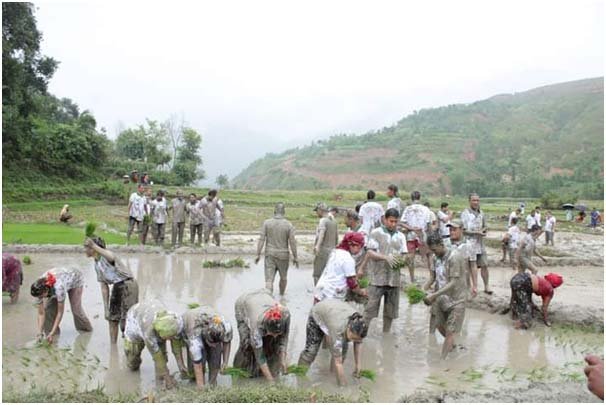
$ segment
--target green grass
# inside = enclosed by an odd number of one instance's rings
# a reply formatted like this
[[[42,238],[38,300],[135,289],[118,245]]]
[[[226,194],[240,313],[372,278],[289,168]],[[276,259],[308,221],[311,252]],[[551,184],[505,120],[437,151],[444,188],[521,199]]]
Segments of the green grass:
[[[238,257],[238,258],[228,260],[224,261],[219,260],[203,261],[203,267],[206,268],[250,268],[249,264],[243,259]]]
[[[18,223],[3,223],[2,235],[4,243],[31,244],[64,244],[73,245],[82,244],[84,240],[84,231],[80,227],[61,224]],[[123,244],[127,241],[124,236],[111,233],[98,232],[98,235],[102,237],[108,244]]]

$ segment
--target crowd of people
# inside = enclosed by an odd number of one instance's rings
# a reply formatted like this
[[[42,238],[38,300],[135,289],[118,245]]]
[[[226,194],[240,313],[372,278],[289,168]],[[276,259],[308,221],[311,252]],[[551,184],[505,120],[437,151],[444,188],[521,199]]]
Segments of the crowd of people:
[[[429,277],[422,287],[427,292],[422,301],[429,307],[429,332],[443,335],[442,358],[448,357],[463,326],[466,302],[478,294],[478,272],[483,280],[483,294],[491,294],[485,239],[488,231],[487,218],[480,206],[480,196],[474,193],[469,195],[469,206],[456,216],[445,201],[435,213],[421,199],[421,192],[413,191],[409,205],[400,199],[397,186],[390,184],[385,192],[389,198],[385,208],[377,202],[374,190],[367,191],[367,201],[344,213],[345,234],[339,240],[338,211],[321,202],[313,208],[318,220],[313,249],[313,290],[306,327],[306,344],[297,361],[300,366],[310,366],[318,355],[322,342],[328,348],[337,384],[347,384],[343,366],[349,343],[353,344],[355,377],[360,377],[362,344],[374,319],[379,316],[382,302],[382,329],[384,334],[391,332],[393,321],[399,317],[401,286],[407,283],[399,269],[408,268],[410,285],[416,285],[415,270],[416,254],[426,263]],[[224,315],[207,306],[191,308],[179,315],[157,301],[139,302],[137,281],[123,261],[105,246],[104,240],[96,236],[85,239],[86,256],[93,259],[109,327],[110,342],[116,343],[121,330],[128,367],[133,370],[140,368],[142,351],[147,348],[154,362],[157,381],[168,388],[177,384],[168,369],[167,342],[169,344],[182,376],[192,376],[198,387],[203,387],[208,373],[208,383],[215,384],[219,371],[225,370],[231,350],[232,326]],[[269,382],[285,371],[291,318],[288,307],[273,297],[275,275],[279,274],[279,294],[286,295],[289,262],[298,267],[298,253],[294,227],[286,218],[285,205],[280,203],[275,206],[273,217],[263,222],[257,246],[256,264],[264,254],[264,288],[243,291],[233,306],[240,340],[233,364],[253,376],[262,376]],[[510,264],[516,272],[511,279],[511,310],[515,328],[530,328],[537,309],[548,327],[548,307],[563,278],[556,273],[541,275],[532,260],[533,254],[546,261],[536,249],[536,242],[542,232],[546,233],[545,244],[554,243],[555,219],[548,211],[542,228],[539,206],[526,217],[525,233],[517,227],[522,211],[518,209],[510,214],[507,232],[503,239],[503,262],[509,252]],[[208,243],[211,233],[216,244],[220,245],[220,226],[224,216],[223,205],[215,189],[200,199],[192,193],[187,201],[179,190],[169,206],[161,190],[152,200],[150,187],[140,184],[129,200],[129,239],[136,226],[143,244],[150,226],[155,243],[162,243],[165,224],[172,213],[172,245],[182,245],[186,219],[190,222],[191,241]],[[37,299],[39,338],[52,342],[58,334],[68,296],[76,330],[89,332],[93,329],[82,307],[83,277],[81,270],[73,268],[53,268],[41,275],[31,286],[31,295]],[[10,258],[3,256],[3,290],[6,271],[10,291],[22,279],[20,269]],[[542,308],[537,308],[532,299],[533,294],[542,297]],[[593,362],[587,367],[597,368],[600,364]],[[186,350],[187,364],[182,357]]]

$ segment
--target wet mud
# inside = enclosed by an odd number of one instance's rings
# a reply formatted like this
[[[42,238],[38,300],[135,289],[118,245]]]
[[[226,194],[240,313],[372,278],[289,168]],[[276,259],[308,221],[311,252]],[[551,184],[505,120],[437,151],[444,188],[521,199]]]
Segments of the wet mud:
[[[549,328],[539,324],[527,331],[514,330],[509,317],[468,308],[461,336],[457,339],[461,346],[445,360],[440,359],[442,337],[428,335],[429,311],[424,304],[409,305],[402,292],[399,318],[394,322],[392,333],[384,336],[381,331],[382,321],[375,318],[364,342],[362,359],[363,368],[374,370],[377,375],[376,381],[353,379],[353,356],[351,350],[345,363],[349,386],[341,389],[336,387],[335,377],[329,371],[329,352],[322,349],[306,377],[284,376],[280,379],[287,385],[341,393],[356,398],[363,392],[373,402],[395,402],[420,390],[428,393],[453,392],[469,392],[473,395],[527,386],[531,382],[556,381],[573,382],[579,395],[588,393],[583,383],[583,355],[589,353],[603,354],[603,334],[584,330]],[[3,383],[18,389],[29,389],[33,383],[39,387],[61,387],[65,389],[89,389],[103,386],[108,394],[134,392],[144,395],[154,389],[153,365],[149,353],[145,352],[140,372],[131,372],[126,367],[121,337],[116,347],[110,345],[107,323],[103,318],[102,298],[91,260],[78,253],[44,254],[28,252],[34,264],[25,267],[23,293],[17,305],[8,305],[5,298],[3,304]],[[263,261],[255,265],[253,256],[242,256],[251,266],[246,269],[202,268],[204,260],[225,260],[236,256],[228,254],[158,254],[121,254],[140,283],[140,300],[159,299],[170,309],[183,313],[189,303],[198,302],[213,306],[222,313],[235,325],[234,302],[243,291],[263,287]],[[80,267],[85,274],[84,309],[93,324],[94,332],[80,334],[75,330],[68,305],[61,326],[62,331],[56,348],[36,348],[33,341],[36,331],[36,311],[26,290],[36,277],[48,268],[66,265]],[[298,269],[290,267],[287,294],[281,300],[290,309],[292,316],[287,364],[295,364],[305,343],[306,320],[312,304],[312,269],[308,264]],[[219,385],[230,386],[235,382],[228,376],[219,376]],[[168,368],[174,373],[178,369],[171,355]],[[557,397],[546,391],[545,401],[558,401]],[[232,360],[238,344],[237,333],[233,340]],[[557,316],[557,297],[554,303],[554,321]],[[603,309],[600,315],[603,331]],[[419,274],[428,271],[420,267]],[[517,400],[528,400],[522,396]]]

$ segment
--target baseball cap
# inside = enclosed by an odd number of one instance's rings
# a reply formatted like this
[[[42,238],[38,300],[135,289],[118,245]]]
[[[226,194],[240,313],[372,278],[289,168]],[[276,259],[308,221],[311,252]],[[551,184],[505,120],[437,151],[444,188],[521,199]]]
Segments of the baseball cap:
[[[463,228],[463,225],[461,220],[457,219],[452,219],[449,224],[445,225],[448,227],[461,228]]]

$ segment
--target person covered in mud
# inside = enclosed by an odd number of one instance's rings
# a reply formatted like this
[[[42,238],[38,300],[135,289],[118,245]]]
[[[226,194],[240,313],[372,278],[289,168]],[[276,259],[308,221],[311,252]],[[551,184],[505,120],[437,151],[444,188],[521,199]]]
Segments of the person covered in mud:
[[[551,211],[547,211],[546,215],[545,224],[545,245],[549,245],[551,243],[552,246],[554,246],[554,237],[556,225],[556,220],[555,216],[553,216]]]
[[[184,328],[184,337],[188,347],[188,372],[194,376],[198,388],[204,388],[206,365],[208,365],[209,375],[208,381],[210,385],[216,385],[218,372],[225,370],[230,354],[233,333],[231,325],[225,318],[217,313],[214,309],[207,306],[200,306],[188,310],[183,314]]]
[[[124,333],[127,313],[130,308],[138,302],[138,297],[139,293],[138,284],[129,268],[114,253],[107,249],[104,240],[100,237],[86,238],[84,243],[86,256],[94,259],[94,268],[97,275],[97,281],[100,283],[101,293],[104,305],[105,318],[109,323],[110,342],[113,344],[117,343],[118,331],[118,327]]]
[[[362,343],[367,334],[368,326],[362,315],[357,310],[347,303],[337,299],[327,299],[313,306],[307,321],[306,334],[306,343],[298,361],[298,365],[309,367],[316,358],[322,342],[325,338],[328,343],[331,355],[331,371],[335,371],[337,378],[337,383],[342,386],[346,385],[346,379],[343,365],[348,349],[349,342],[353,342],[355,370],[353,376],[359,379],[362,368],[361,359]]]
[[[204,218],[204,243],[209,244],[211,234],[216,245],[219,246],[220,242],[219,235],[220,230],[217,226],[217,208],[218,203],[217,190],[211,189],[206,196],[201,199],[199,204],[202,210]]]
[[[225,222],[225,209],[223,201],[217,196],[217,202],[215,210],[215,227],[213,230],[213,236],[216,246],[220,246],[221,242],[221,229]]]
[[[166,344],[169,340],[173,354],[182,375],[187,375],[187,369],[183,361],[182,354],[184,343],[182,336],[184,330],[183,319],[180,315],[166,309],[166,307],[157,300],[137,303],[128,310],[126,322],[124,347],[128,368],[133,371],[138,370],[142,361],[141,356],[143,350],[146,346],[152,357],[154,364],[156,382],[163,384],[166,389],[176,386],[176,382],[169,372]]]
[[[518,272],[524,272],[528,269],[534,274],[538,274],[538,269],[532,262],[532,257],[534,253],[546,263],[547,261],[538,251],[536,247],[536,241],[541,233],[541,228],[537,225],[533,225],[529,233],[526,234],[516,251],[515,262]]]
[[[287,276],[290,256],[289,251],[289,247],[292,253],[293,259],[293,265],[298,268],[297,247],[295,236],[295,229],[291,223],[285,218],[285,207],[283,203],[277,203],[274,209],[274,214],[273,218],[265,220],[262,226],[260,235],[257,246],[257,256],[255,260],[255,265],[259,262],[264,245],[265,247],[264,267],[265,281],[265,286],[273,295],[273,286],[276,273],[280,275],[279,287],[280,295],[284,295],[287,285]]]
[[[517,225],[518,219],[517,217],[511,219],[512,224],[504,235],[502,240],[503,252],[501,263],[505,263],[507,253],[509,254],[510,264],[515,271],[516,265],[515,257],[520,241],[521,235],[521,231]]]
[[[409,259],[408,265],[411,283],[414,283],[415,259],[417,249],[421,255],[427,259],[428,267],[431,271],[431,258],[430,253],[424,242],[431,223],[430,209],[420,203],[421,195],[420,191],[413,191],[411,195],[412,204],[404,209],[400,219],[402,228],[406,236],[406,242]]]
[[[368,239],[365,261],[361,266],[362,270],[358,275],[362,277],[366,271],[369,275],[368,302],[364,311],[364,318],[368,325],[374,317],[378,316],[380,305],[383,298],[383,332],[388,334],[394,319],[398,318],[399,314],[400,284],[400,265],[404,260],[407,250],[405,236],[397,230],[399,215],[396,209],[388,209],[385,213],[384,224],[372,231]]]
[[[144,192],[144,187],[142,184],[138,184],[137,191],[132,193],[129,198],[128,210],[129,214],[129,220],[127,232],[127,245],[130,241],[130,238],[135,226],[137,227],[137,232],[140,233],[141,231],[141,226],[144,216],[144,210],[145,198],[143,194]]]
[[[428,248],[434,253],[435,258],[429,280],[424,287],[427,291],[435,282],[435,291],[424,298],[424,303],[431,306],[430,327],[430,332],[434,332],[436,328],[445,338],[442,349],[441,358],[445,358],[454,347],[455,335],[460,333],[465,315],[465,302],[468,289],[466,279],[467,266],[468,260],[466,256],[456,249],[446,247],[439,233],[433,233],[428,236]]]
[[[274,300],[269,291],[264,288],[245,293],[236,300],[235,307],[235,313],[240,340],[239,347],[234,359],[233,366],[247,371],[251,377],[264,376],[267,381],[273,382],[279,372],[287,373],[286,357],[290,326],[290,313],[288,309]]]
[[[489,288],[489,277],[487,257],[484,241],[488,230],[484,213],[480,207],[480,196],[476,193],[469,194],[469,207],[462,211],[460,218],[463,224],[464,228],[463,232],[469,245],[469,260],[473,262],[471,265],[471,277],[475,280],[473,284],[477,286],[477,268],[479,268],[484,285],[484,293],[489,294],[494,293]]]
[[[359,216],[361,220],[362,224],[362,228],[367,235],[373,230],[381,225],[381,220],[384,214],[384,209],[379,203],[375,201],[376,193],[372,190],[367,191],[367,201],[360,207]]]
[[[202,245],[203,229],[204,219],[200,205],[199,207],[199,202],[195,193],[191,193],[189,196],[189,201],[185,208],[189,216],[190,224],[190,238],[192,247],[195,243],[196,235],[198,235],[198,245]]]
[[[450,239],[444,239],[444,246],[455,249],[460,254],[466,258],[466,273],[465,278],[474,298],[477,294],[477,279],[472,278],[472,267],[476,264],[469,260],[470,252],[469,244],[464,240],[463,233],[463,223],[458,219],[453,219],[448,225],[450,232]]]
[[[62,222],[67,224],[72,217],[71,213],[69,211],[69,205],[67,204],[65,204],[62,209],[60,213],[60,222]]]
[[[367,296],[366,290],[359,287],[356,272],[356,264],[354,256],[359,254],[364,246],[364,234],[356,232],[347,232],[338,246],[331,252],[324,271],[317,284],[314,291],[314,303],[329,299],[345,300],[349,292],[363,296]]]
[[[511,292],[511,296],[510,307],[514,321],[514,327],[517,329],[521,328],[526,329],[532,327],[533,312],[536,308],[532,300],[532,294],[534,293],[542,298],[542,306],[541,310],[543,317],[543,321],[547,327],[552,325],[548,318],[548,307],[554,295],[554,289],[563,284],[563,279],[561,275],[553,273],[549,273],[543,277],[525,272],[521,272],[513,276],[510,282]]]
[[[2,292],[8,292],[10,297],[10,303],[15,304],[18,300],[20,289],[23,282],[23,277],[22,264],[15,256],[8,253],[3,253],[2,256],[3,262],[2,285]]]
[[[84,285],[83,276],[80,270],[75,268],[52,268],[41,275],[31,286],[31,295],[37,299],[38,317],[37,321],[38,331],[37,339],[40,341],[45,338],[51,344],[60,332],[60,324],[62,320],[65,308],[65,300],[69,296],[71,310],[76,330],[83,332],[90,332],[93,328],[82,307],[82,296]]]
[[[181,190],[177,190],[176,194],[176,198],[173,199],[170,206],[167,210],[172,210],[173,219],[172,223],[171,242],[171,246],[173,247],[177,246],[178,247],[182,246],[183,242],[183,237],[185,228],[186,216],[186,210],[185,212],[186,202],[183,197],[183,193]]]
[[[394,184],[388,185],[386,195],[390,199],[387,204],[386,209],[394,208],[399,212],[399,216],[403,211],[405,205],[402,201],[399,195],[399,191],[398,187]]]
[[[147,236],[152,225],[151,204],[153,200],[152,195],[152,191],[151,187],[147,186],[146,185],[144,193],[144,214],[143,219],[141,225],[141,229],[140,240],[142,245],[145,245],[147,240]]]
[[[168,216],[167,209],[167,202],[164,196],[163,191],[159,190],[157,193],[156,198],[151,202],[152,226],[153,234],[156,245],[163,245],[165,236],[165,229],[167,217]]]
[[[313,251],[314,255],[315,255],[313,265],[313,276],[314,286],[316,285],[323,272],[331,252],[336,246],[338,242],[338,234],[337,223],[335,220],[328,217],[328,209],[326,204],[319,202],[314,209],[317,216],[320,220],[316,232]]]

